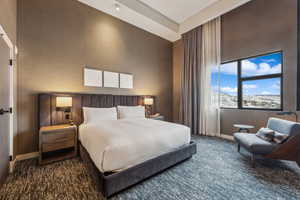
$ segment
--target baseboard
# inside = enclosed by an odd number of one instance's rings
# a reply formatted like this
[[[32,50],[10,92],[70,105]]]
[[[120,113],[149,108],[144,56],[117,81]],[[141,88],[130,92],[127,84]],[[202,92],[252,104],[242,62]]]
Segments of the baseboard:
[[[25,160],[39,157],[39,152],[32,152],[30,153],[17,155],[16,158],[17,161]]]
[[[10,163],[10,170],[9,170],[11,174],[13,172],[15,165],[16,162],[19,161],[30,159],[39,157],[39,152],[32,152],[30,153],[17,155],[14,160],[13,159]]]
[[[234,141],[234,137],[230,135],[221,134],[219,137],[223,139],[230,140],[230,141]]]

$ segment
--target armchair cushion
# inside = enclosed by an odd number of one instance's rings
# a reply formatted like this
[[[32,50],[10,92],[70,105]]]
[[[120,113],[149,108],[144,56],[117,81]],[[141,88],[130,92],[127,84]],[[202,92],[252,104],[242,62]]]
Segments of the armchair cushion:
[[[235,140],[250,152],[255,154],[264,155],[271,153],[276,147],[277,145],[274,143],[269,142],[262,139],[258,137],[254,134],[239,133],[235,133],[234,136]]]
[[[291,137],[300,134],[300,124],[295,122],[284,120],[276,118],[270,118],[268,121],[267,129],[268,128],[274,130],[275,132],[279,132],[280,133],[289,135]]]

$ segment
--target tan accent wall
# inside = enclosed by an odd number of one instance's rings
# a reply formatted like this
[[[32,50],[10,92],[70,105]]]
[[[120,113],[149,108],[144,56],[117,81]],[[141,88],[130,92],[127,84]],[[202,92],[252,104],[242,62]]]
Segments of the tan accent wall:
[[[224,62],[271,52],[281,50],[283,51],[283,71],[284,75],[283,86],[283,104],[284,110],[296,110],[296,104],[297,70],[297,0],[254,0],[222,16],[222,32],[221,36],[222,46],[221,50],[222,54],[222,62]],[[228,109],[221,110],[221,133],[231,135],[236,131],[232,126],[236,123],[254,124],[257,128],[251,131],[257,131],[257,129],[266,125],[268,118],[274,116],[278,117],[275,112],[263,111]],[[183,56],[183,50],[178,49],[184,47],[179,45],[179,40],[173,46],[173,52],[174,60],[180,60]],[[173,80],[177,80],[179,76],[176,71],[177,67],[174,61],[173,67],[174,71]],[[174,84],[173,93],[175,97],[180,87]],[[178,110],[174,109],[174,116],[178,116]],[[174,96],[174,103],[173,107],[176,107],[176,101]],[[285,118],[292,120],[294,118]]]
[[[222,16],[222,60],[223,62],[256,55],[262,54],[279,50],[283,50],[283,106],[284,110],[296,110],[297,65],[297,0],[254,0]],[[277,112],[242,110],[227,109],[221,111],[221,123],[222,133],[230,135],[236,130],[231,126],[235,123],[241,123],[252,124],[256,126],[255,132],[261,127],[265,127],[269,117],[276,116]]]
[[[8,35],[11,41],[15,44],[16,44],[17,33],[16,28],[17,30],[17,23],[16,25],[17,17],[17,0],[0,0],[0,23],[3,27]]]
[[[37,150],[38,137],[37,122],[37,93],[44,92],[73,92],[88,93],[152,95],[157,96],[157,110],[169,120],[172,120],[172,43],[85,5],[75,0],[18,0],[18,8],[19,80],[19,99],[18,103],[19,107],[18,153],[25,153]],[[84,66],[119,72],[134,73],[134,90],[83,87],[83,70]]]

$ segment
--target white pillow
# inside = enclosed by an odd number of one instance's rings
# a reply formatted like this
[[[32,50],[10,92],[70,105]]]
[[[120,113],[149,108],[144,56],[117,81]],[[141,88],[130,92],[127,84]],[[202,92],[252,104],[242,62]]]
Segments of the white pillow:
[[[143,106],[119,106],[117,107],[118,113],[118,118],[121,119],[128,119],[141,118],[145,118],[145,107]]]
[[[117,120],[117,112],[116,107],[108,108],[99,108],[87,107],[83,107],[83,111],[84,121],[85,125],[87,123],[98,123],[99,121],[106,120]]]

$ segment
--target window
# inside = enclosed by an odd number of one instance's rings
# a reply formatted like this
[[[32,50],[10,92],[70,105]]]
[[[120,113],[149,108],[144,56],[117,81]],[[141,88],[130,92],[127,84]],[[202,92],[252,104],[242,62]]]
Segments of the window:
[[[212,85],[215,95],[220,94],[220,106],[223,108],[256,109],[261,109],[282,110],[282,52],[277,52],[269,54],[245,59],[242,59],[232,62],[225,63],[221,65],[219,70],[214,69],[212,73]]]

